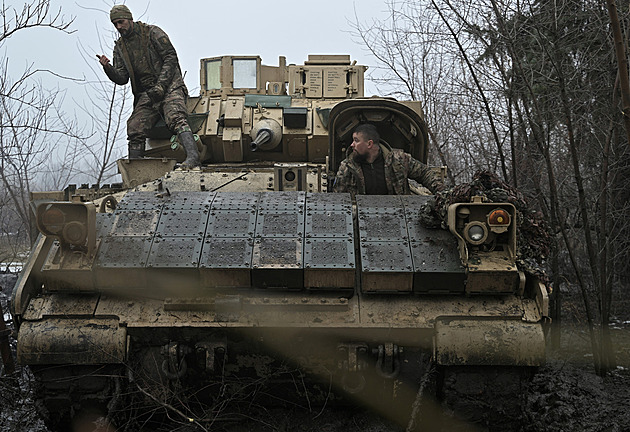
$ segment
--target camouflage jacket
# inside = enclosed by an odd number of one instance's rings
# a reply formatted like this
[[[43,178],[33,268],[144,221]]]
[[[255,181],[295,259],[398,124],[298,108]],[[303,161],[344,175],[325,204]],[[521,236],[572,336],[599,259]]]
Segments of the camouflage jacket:
[[[114,83],[124,86],[130,79],[133,93],[136,97],[141,93],[154,85],[161,85],[166,94],[176,88],[185,87],[180,68],[177,54],[166,33],[159,27],[136,21],[133,24],[132,34],[127,37],[121,37],[116,41],[113,54],[113,66],[105,68],[105,72]]]
[[[399,149],[392,149],[380,144],[384,160],[385,179],[389,195],[404,195],[411,194],[408,179],[413,179],[434,193],[442,189],[443,185],[440,177],[423,163],[415,159],[409,154]],[[334,192],[349,192],[353,194],[365,194],[365,179],[360,164],[354,160],[354,155],[350,154],[340,165],[333,188]]]

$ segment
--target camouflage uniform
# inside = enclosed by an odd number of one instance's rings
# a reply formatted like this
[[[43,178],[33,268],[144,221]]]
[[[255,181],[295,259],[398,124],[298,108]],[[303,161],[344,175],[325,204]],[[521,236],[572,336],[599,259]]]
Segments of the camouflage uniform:
[[[148,132],[160,118],[162,111],[165,123],[174,132],[190,131],[187,121],[187,111],[186,106],[187,90],[182,77],[176,52],[165,32],[157,26],[135,21],[130,36],[120,37],[116,42],[113,55],[113,66],[104,68],[108,76],[115,84],[124,85],[130,80],[134,97],[134,109],[127,123],[127,130],[130,149],[144,150],[145,141]],[[152,101],[146,91],[158,85],[164,90],[164,98],[157,103]]]
[[[379,144],[384,160],[385,179],[389,195],[407,195],[411,193],[407,178],[413,179],[435,193],[443,188],[442,182],[438,175],[424,164],[402,150],[389,148],[384,145]],[[361,165],[355,159],[353,153],[340,163],[333,188],[334,192],[349,192],[353,194],[366,194],[365,180]]]

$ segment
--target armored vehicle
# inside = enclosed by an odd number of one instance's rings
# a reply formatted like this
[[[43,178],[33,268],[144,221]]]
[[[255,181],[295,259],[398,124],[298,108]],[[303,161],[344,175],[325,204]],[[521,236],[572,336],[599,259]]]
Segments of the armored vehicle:
[[[379,406],[385,404],[396,419],[407,425],[415,401],[429,388],[454,409],[484,416],[489,407],[500,413],[510,410],[523,373],[544,363],[548,299],[546,286],[517,267],[516,211],[512,204],[485,202],[480,198],[449,206],[444,229],[428,229],[420,223],[420,210],[431,197],[417,184],[410,196],[372,196],[331,193],[331,180],[348,150],[354,128],[365,121],[376,125],[385,145],[402,149],[426,163],[428,152],[427,129],[419,102],[401,102],[388,98],[362,97],[365,68],[340,55],[311,55],[303,65],[288,65],[282,56],[278,66],[264,66],[258,56],[226,56],[201,60],[201,93],[190,100],[190,118],[204,166],[186,171],[175,165],[185,157],[171,133],[160,123],[153,129],[146,159],[118,160],[123,186],[73,187],[63,191],[32,194],[39,236],[12,295],[12,311],[17,323],[18,361],[30,367],[41,385],[38,394],[50,425],[61,430],[82,411],[98,407],[115,423],[119,412],[153,402],[163,409],[182,407],[170,416],[185,415],[192,422],[212,421],[197,411],[202,402],[211,406],[237,394],[264,394],[267,402],[290,398],[293,404],[339,399]],[[464,404],[481,399],[480,406]]]

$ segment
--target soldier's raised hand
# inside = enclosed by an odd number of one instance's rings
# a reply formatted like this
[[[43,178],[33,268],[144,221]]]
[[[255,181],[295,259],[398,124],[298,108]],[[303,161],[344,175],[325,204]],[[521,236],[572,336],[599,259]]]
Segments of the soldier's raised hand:
[[[110,63],[110,61],[108,57],[104,55],[100,55],[96,54],[96,56],[99,60],[100,64],[104,67],[108,66]]]

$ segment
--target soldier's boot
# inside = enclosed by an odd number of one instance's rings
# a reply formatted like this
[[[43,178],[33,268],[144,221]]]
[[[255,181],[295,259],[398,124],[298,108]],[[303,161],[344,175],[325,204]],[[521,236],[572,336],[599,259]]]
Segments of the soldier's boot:
[[[129,158],[130,159],[142,159],[144,156],[145,152],[144,143],[129,142],[128,146]]]
[[[190,169],[201,166],[199,154],[195,140],[193,134],[190,130],[185,130],[178,133],[178,138],[179,142],[185,150],[187,156],[185,160],[179,166],[184,169]]]

